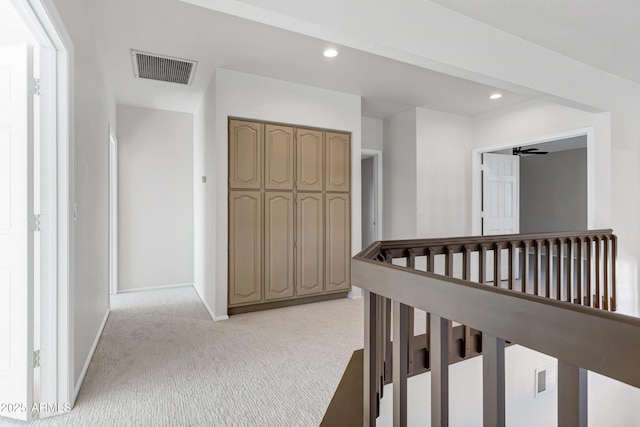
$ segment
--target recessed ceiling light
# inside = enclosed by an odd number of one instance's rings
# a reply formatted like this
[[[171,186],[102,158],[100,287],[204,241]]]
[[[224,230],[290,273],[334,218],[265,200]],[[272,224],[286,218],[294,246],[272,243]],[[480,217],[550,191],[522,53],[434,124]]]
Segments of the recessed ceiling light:
[[[495,94],[490,95],[490,99],[492,100],[496,100],[502,97],[502,94],[498,93],[493,93]]]
[[[326,49],[323,54],[325,57],[329,58],[333,58],[337,56],[338,54],[337,50],[330,48],[331,49]]]

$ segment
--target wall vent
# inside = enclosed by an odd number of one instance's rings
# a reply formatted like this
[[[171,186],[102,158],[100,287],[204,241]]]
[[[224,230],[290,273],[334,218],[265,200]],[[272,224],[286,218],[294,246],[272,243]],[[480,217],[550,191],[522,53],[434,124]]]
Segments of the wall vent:
[[[140,78],[167,82],[187,85],[191,85],[197,63],[196,61],[177,58],[133,50],[131,50],[133,62],[134,74],[136,78]]]

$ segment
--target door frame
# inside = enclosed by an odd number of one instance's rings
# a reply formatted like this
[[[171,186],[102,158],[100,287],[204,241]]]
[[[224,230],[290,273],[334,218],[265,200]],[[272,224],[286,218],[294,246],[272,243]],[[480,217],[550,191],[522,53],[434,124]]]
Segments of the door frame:
[[[594,229],[596,190],[595,183],[595,131],[593,127],[589,127],[533,138],[525,141],[509,142],[478,148],[472,149],[472,235],[482,235],[482,167],[482,154],[517,147],[523,147],[531,145],[544,143],[574,137],[583,136],[587,136],[587,225],[588,229]]]
[[[42,245],[42,278],[48,278],[47,286],[41,288],[41,332],[40,402],[46,404],[40,412],[40,419],[69,411],[75,400],[73,371],[74,327],[73,313],[74,265],[74,225],[71,213],[75,210],[73,201],[74,187],[74,94],[73,79],[74,47],[53,0],[10,0],[41,47],[41,146],[41,211],[43,215],[41,239],[47,243]]]
[[[375,232],[374,232],[376,240],[383,240],[382,230],[383,232],[383,150],[361,148],[361,161],[364,155],[366,157],[373,157],[374,169],[373,167],[374,181],[374,199],[375,209],[374,214],[375,228]]]
[[[109,183],[109,283],[110,295],[118,294],[118,142],[114,130],[110,124],[108,133]]]

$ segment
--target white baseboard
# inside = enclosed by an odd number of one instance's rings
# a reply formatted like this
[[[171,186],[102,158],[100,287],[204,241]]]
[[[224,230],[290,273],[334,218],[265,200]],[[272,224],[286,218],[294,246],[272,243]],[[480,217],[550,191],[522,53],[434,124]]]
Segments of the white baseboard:
[[[101,325],[94,341],[83,368],[78,380],[75,386],[73,398],[72,402],[72,406],[74,406],[81,387],[85,377],[91,361],[93,357],[98,344],[100,338],[106,325],[110,312],[110,310],[107,310]]]
[[[216,316],[212,309],[210,307],[206,302],[200,293],[195,285],[193,286],[201,301],[205,307],[209,314],[212,320],[215,322],[227,320],[229,319],[228,315],[218,316]]]
[[[126,293],[133,292],[148,291],[165,289],[172,288],[177,288],[182,287],[193,286],[193,283],[183,283],[181,284],[176,284],[164,285],[148,287],[137,288],[125,289],[119,289],[117,293]]]
[[[353,300],[362,299],[363,297],[363,293],[362,289],[357,287],[353,286],[351,290],[348,294],[347,296],[348,298]]]

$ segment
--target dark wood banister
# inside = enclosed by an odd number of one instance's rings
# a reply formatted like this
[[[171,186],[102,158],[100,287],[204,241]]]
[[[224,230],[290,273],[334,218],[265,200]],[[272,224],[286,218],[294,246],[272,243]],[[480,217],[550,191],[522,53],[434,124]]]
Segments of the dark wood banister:
[[[413,306],[427,312],[427,337],[432,368],[432,425],[446,425],[448,402],[447,352],[452,352],[451,320],[484,332],[481,344],[485,377],[484,416],[485,425],[504,425],[504,342],[508,340],[559,358],[559,425],[586,425],[586,368],[640,388],[640,371],[637,367],[636,356],[640,351],[640,319],[604,311],[615,310],[615,259],[617,255],[617,239],[610,229],[590,231],[518,235],[506,235],[385,241],[375,242],[352,259],[353,283],[365,289],[365,425],[374,425],[383,383],[392,374],[394,386],[394,425],[406,425],[406,379],[411,369],[413,334]],[[470,252],[479,252],[480,280],[486,273],[486,252],[494,252],[494,272],[500,272],[502,250],[508,251],[509,273],[509,289],[501,288],[502,277],[491,286],[469,281]],[[535,269],[534,295],[512,289],[516,253],[522,255],[520,273]],[[445,256],[444,276],[415,269],[415,257],[427,256],[427,271],[434,271],[435,255]],[[463,253],[462,278],[453,278],[454,253]],[[532,249],[535,259],[534,266],[517,249]],[[544,264],[541,259],[543,247],[548,253],[556,252],[556,261],[547,256]],[[406,258],[406,266],[392,265],[393,258]],[[391,323],[394,332],[393,361],[390,355]],[[556,301],[549,290],[554,279],[557,286]],[[463,341],[469,338],[471,328],[463,325]],[[393,370],[384,365],[393,363]]]

